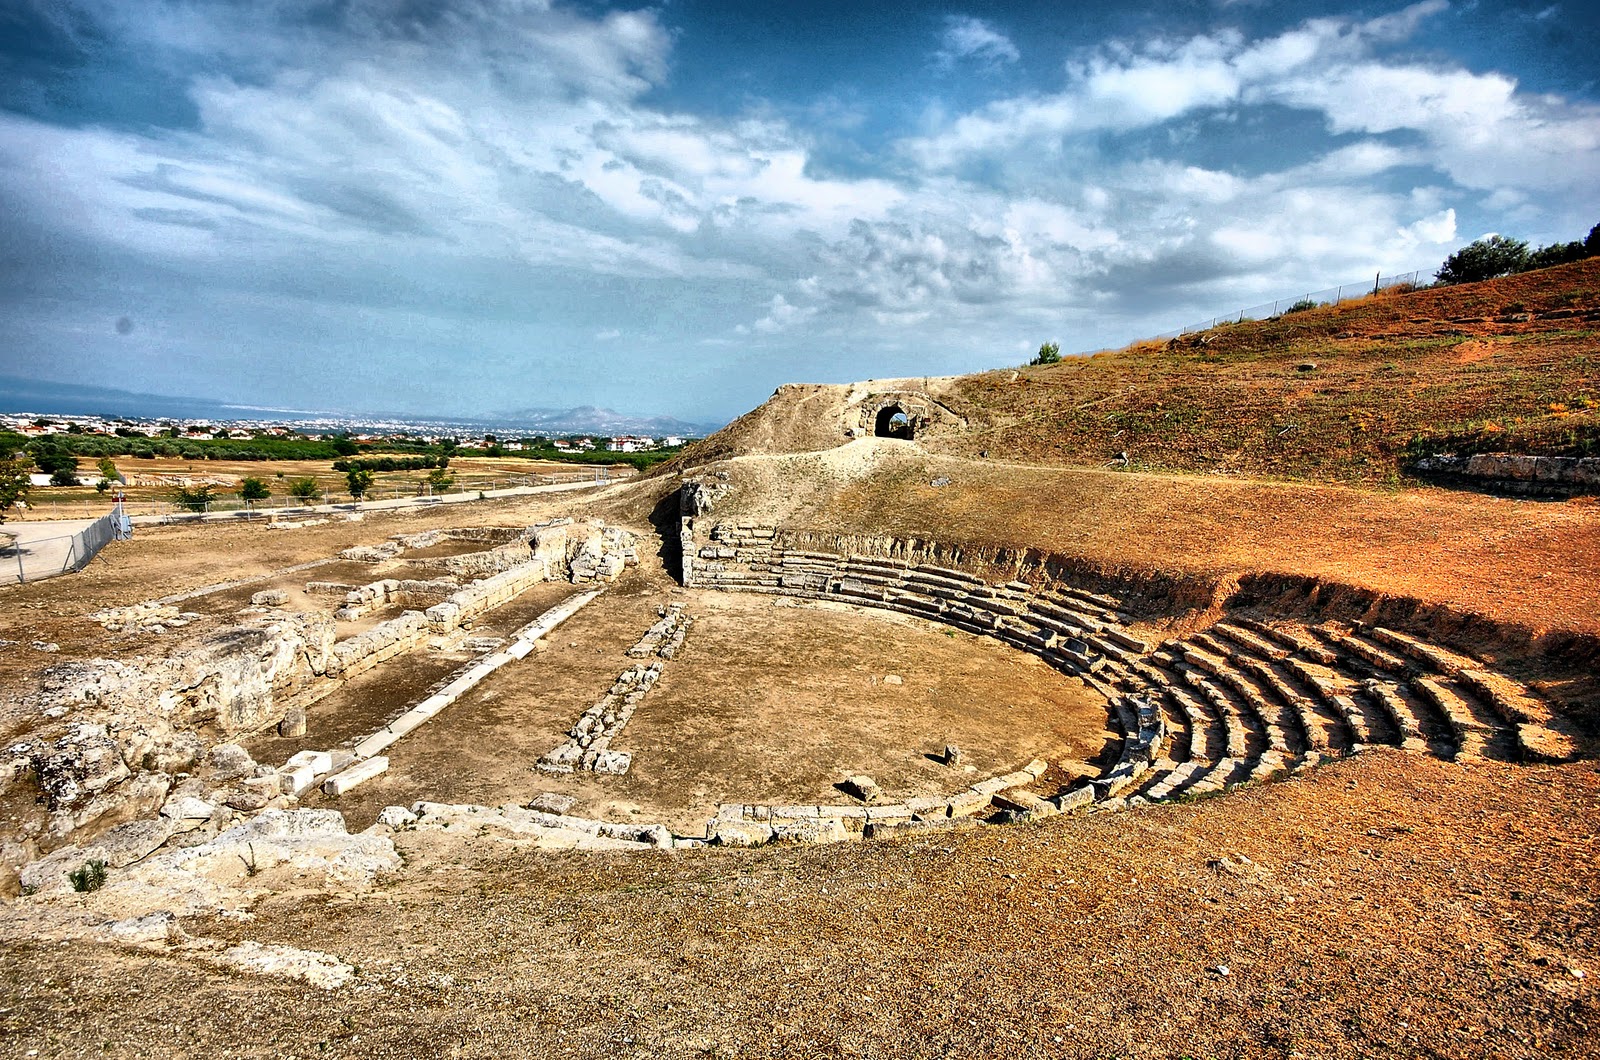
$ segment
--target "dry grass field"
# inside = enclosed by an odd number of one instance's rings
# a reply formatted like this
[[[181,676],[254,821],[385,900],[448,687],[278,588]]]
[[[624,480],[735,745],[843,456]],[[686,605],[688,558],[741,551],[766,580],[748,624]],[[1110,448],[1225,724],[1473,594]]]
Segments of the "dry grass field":
[[[333,470],[329,460],[186,460],[175,457],[136,458],[119,456],[113,460],[131,483],[123,489],[127,510],[134,514],[153,514],[172,510],[173,487],[189,479],[197,485],[210,481],[222,507],[237,508],[239,483],[246,477],[260,478],[272,493],[268,500],[254,505],[263,510],[302,503],[288,494],[288,483],[301,478],[314,478],[325,502],[349,503],[345,473]],[[454,455],[447,470],[455,476],[450,492],[489,490],[524,484],[533,476],[594,476],[597,470],[617,478],[633,474],[632,469],[620,466],[607,469],[558,462]],[[78,487],[37,487],[30,498],[31,507],[7,514],[10,519],[66,519],[99,517],[111,508],[111,493],[99,494],[92,486],[97,477],[92,459],[80,458],[80,479],[86,484]],[[427,471],[377,472],[367,500],[420,496],[426,488]],[[147,477],[163,481],[140,482]]]

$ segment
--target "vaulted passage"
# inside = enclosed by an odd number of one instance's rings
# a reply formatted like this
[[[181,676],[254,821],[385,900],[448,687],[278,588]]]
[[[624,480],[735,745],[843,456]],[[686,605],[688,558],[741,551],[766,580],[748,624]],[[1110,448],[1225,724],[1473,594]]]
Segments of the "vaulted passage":
[[[874,436],[910,440],[914,438],[914,429],[908,414],[899,405],[890,405],[880,410],[875,418]]]

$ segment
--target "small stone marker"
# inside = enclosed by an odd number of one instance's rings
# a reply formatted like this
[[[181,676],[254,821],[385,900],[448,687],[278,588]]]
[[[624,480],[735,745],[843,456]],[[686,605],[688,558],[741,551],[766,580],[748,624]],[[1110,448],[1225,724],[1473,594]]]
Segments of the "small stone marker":
[[[960,764],[962,759],[962,752],[960,748],[953,744],[947,744],[944,748],[942,756],[943,763],[948,766],[956,766]]]
[[[570,796],[554,792],[542,792],[526,804],[526,808],[537,811],[559,815],[567,814],[576,803],[576,799]]]
[[[291,738],[304,736],[307,731],[307,721],[305,711],[299,707],[289,710],[277,726],[277,732],[280,737]]]
[[[865,803],[872,803],[881,796],[881,789],[875,779],[866,775],[852,775],[843,782],[843,787],[845,791]]]

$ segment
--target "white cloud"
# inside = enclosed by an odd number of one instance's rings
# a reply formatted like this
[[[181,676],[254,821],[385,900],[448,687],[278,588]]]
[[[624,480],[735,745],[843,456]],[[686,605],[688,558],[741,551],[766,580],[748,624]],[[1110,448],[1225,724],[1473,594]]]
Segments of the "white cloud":
[[[55,126],[0,113],[0,197],[17,217],[36,250],[71,244],[86,258],[134,261],[128,275],[176,274],[200,291],[216,284],[254,312],[308,321],[405,313],[402,331],[468,349],[463,321],[502,317],[519,350],[551,314],[564,343],[712,347],[757,335],[769,347],[970,350],[975,357],[1054,333],[1072,349],[1157,330],[1182,317],[1439,260],[1476,209],[1547,225],[1556,210],[1590,214],[1600,176],[1600,116],[1592,106],[1521,91],[1513,77],[1390,53],[1443,5],[1426,2],[1374,20],[1314,19],[1258,41],[1232,31],[1102,46],[1062,67],[1061,84],[927,119],[920,135],[860,146],[846,173],[820,165],[816,145],[837,132],[805,125],[804,108],[709,116],[670,110],[656,100],[672,61],[672,35],[651,11],[588,16],[534,0],[471,0],[439,10],[398,0],[343,5],[317,30],[296,21],[302,0],[225,7],[192,0],[79,0],[105,33],[120,35],[175,71],[228,69],[230,76],[183,74],[199,121],[184,131]],[[988,22],[958,17],[944,23],[942,62],[993,69],[1020,61],[1017,47]],[[526,306],[550,284],[569,285],[541,311]]]
[[[968,16],[954,15],[946,17],[940,48],[935,56],[937,63],[948,67],[962,61],[972,61],[984,66],[994,67],[1017,62],[1020,58],[1020,52],[1012,41],[984,20]]]
[[[785,330],[814,316],[818,311],[816,307],[801,307],[791,304],[781,293],[772,297],[767,315],[754,323],[752,327],[754,331],[770,334]]]

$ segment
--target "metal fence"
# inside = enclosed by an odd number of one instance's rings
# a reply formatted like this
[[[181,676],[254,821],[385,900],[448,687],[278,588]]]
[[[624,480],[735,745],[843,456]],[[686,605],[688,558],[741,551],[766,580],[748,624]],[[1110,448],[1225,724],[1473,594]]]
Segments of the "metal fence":
[[[1396,287],[1416,287],[1430,282],[1432,275],[1422,270],[1385,277],[1379,274],[1373,281],[1362,281],[1279,299],[1187,325],[1175,331],[1165,332],[1152,338],[1159,340],[1176,338],[1188,334],[1204,331],[1222,324],[1275,318],[1285,313],[1322,305],[1333,305],[1348,300],[1371,296]]]
[[[3,579],[24,583],[80,570],[87,565],[102,548],[116,538],[121,520],[121,512],[114,511],[103,516],[76,533],[45,538],[21,538],[9,533],[0,539],[0,561],[3,565]]]

